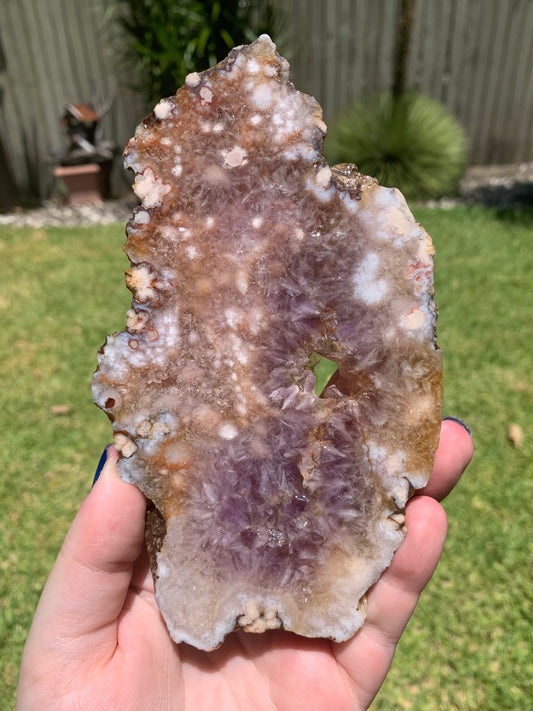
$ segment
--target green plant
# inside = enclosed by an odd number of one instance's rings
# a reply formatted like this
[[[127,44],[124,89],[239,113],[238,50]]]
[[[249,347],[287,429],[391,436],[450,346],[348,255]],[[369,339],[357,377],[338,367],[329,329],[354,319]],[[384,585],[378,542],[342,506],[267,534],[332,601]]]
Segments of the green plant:
[[[467,163],[467,144],[464,132],[461,126],[442,104],[425,95],[414,92],[395,97],[390,92],[363,97],[347,109],[332,126],[325,145],[326,156],[331,163],[345,162],[356,163],[361,172],[376,177],[381,184],[399,188],[409,199],[425,199],[438,197],[455,192]]]
[[[234,46],[253,41],[260,33],[274,34],[276,30],[272,0],[263,3],[256,0],[138,0],[120,0],[113,5],[113,11],[128,36],[130,56],[134,59],[139,75],[139,86],[150,103],[173,94],[190,72],[203,70],[223,59]]]
[[[335,362],[316,352],[313,352],[310,357],[306,368],[312,370],[315,376],[315,384],[314,391],[316,395],[320,397],[333,376],[338,370],[338,364]]]

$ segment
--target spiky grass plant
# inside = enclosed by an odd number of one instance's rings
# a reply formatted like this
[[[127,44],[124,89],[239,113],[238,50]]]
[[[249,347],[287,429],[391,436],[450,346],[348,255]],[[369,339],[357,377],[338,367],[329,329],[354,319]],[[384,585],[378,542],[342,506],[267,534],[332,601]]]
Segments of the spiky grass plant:
[[[325,145],[326,156],[331,163],[355,163],[362,173],[376,177],[382,185],[399,188],[407,198],[417,200],[435,198],[454,193],[467,164],[467,141],[462,127],[443,105],[424,94],[411,92],[396,98],[390,93],[382,93],[361,98],[341,114],[331,127]]]
[[[272,0],[261,2],[257,0],[165,0],[114,0],[109,5],[108,18],[115,17],[124,30],[127,42],[126,55],[134,61],[138,72],[137,83],[149,102],[153,103],[163,97],[173,94],[182,83],[189,72],[204,70],[222,60],[234,46],[250,42],[264,32],[275,36],[279,29],[278,19],[279,11],[275,14]]]

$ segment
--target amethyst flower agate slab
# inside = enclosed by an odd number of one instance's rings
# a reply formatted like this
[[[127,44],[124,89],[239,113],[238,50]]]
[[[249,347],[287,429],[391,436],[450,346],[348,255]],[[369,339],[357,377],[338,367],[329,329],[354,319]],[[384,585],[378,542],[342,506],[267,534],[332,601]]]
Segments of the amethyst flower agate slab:
[[[414,220],[401,194],[359,174],[354,166],[329,167],[321,154],[325,127],[317,101],[297,91],[289,80],[289,66],[266,35],[250,45],[237,48],[214,69],[189,75],[175,96],[162,100],[139,128],[125,150],[125,164],[136,173],[135,190],[142,203],[128,224],[126,252],[132,264],[125,279],[133,297],[125,331],[107,337],[94,378],[94,400],[112,419],[121,477],[137,485],[150,501],[146,532],[158,603],[172,638],[211,651],[236,627],[253,633],[281,627],[302,635],[343,641],[351,637],[365,619],[365,593],[389,564],[405,533],[404,512],[409,495],[427,482],[439,437],[441,401],[441,356],[436,346],[431,239]],[[319,354],[338,363],[338,371],[319,397],[309,357]]]

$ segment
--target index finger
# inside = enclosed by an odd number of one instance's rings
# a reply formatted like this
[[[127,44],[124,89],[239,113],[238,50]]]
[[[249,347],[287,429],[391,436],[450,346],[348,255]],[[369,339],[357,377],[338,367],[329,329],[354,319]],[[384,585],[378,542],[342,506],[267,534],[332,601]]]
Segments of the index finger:
[[[445,498],[453,488],[472,459],[474,449],[472,438],[467,429],[455,420],[444,419],[441,424],[441,432],[439,444],[436,452],[433,470],[428,483],[424,488],[417,491],[415,495],[422,495],[429,496],[439,501]]]

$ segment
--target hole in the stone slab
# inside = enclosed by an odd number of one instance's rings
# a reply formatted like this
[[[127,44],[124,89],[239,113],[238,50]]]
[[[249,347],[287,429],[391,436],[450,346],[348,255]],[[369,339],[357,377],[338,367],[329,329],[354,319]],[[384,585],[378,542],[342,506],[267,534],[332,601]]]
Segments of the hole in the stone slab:
[[[315,376],[315,385],[314,389],[315,393],[318,397],[321,397],[324,390],[332,378],[338,370],[338,364],[326,357],[314,351],[310,356],[306,368],[312,370]]]
[[[115,399],[110,397],[105,401],[105,407],[106,409],[110,409],[114,407],[116,403]]]

